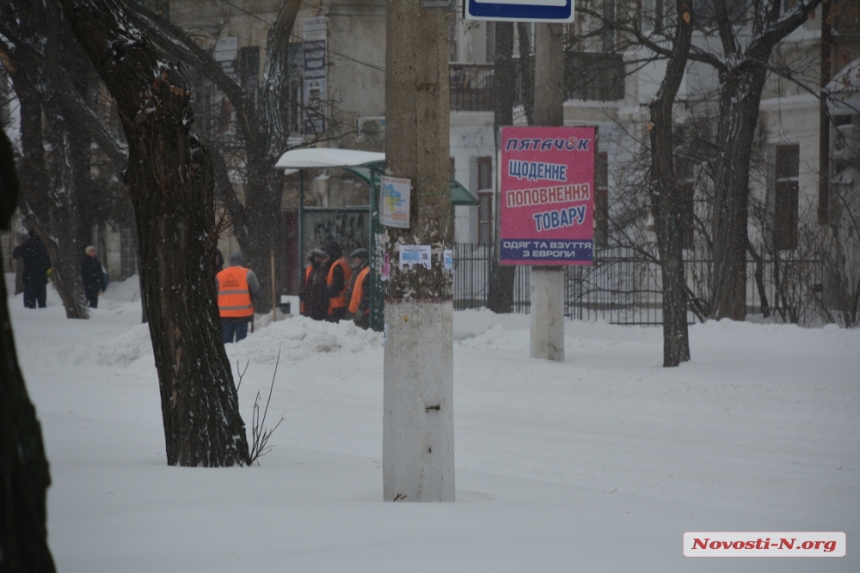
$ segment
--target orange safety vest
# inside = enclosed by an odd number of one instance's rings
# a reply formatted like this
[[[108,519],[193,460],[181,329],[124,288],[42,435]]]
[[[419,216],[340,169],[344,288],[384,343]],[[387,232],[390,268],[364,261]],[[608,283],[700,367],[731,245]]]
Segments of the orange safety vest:
[[[217,275],[218,283],[218,299],[219,313],[221,317],[232,317],[236,318],[253,316],[254,312],[247,277],[249,270],[243,267],[233,266],[220,271]]]
[[[329,314],[333,314],[334,309],[342,308],[347,306],[346,293],[347,292],[352,273],[351,269],[345,257],[341,257],[330,266],[327,277],[327,285],[332,286],[334,279],[334,270],[336,266],[340,266],[343,270],[344,280],[344,286],[338,295],[329,299],[330,303],[329,310]]]
[[[353,314],[357,312],[363,293],[364,283],[365,279],[369,273],[371,267],[367,266],[357,273],[358,274],[353,287],[353,291],[349,306],[349,312],[353,313]],[[369,307],[364,313],[369,315],[370,311]]]

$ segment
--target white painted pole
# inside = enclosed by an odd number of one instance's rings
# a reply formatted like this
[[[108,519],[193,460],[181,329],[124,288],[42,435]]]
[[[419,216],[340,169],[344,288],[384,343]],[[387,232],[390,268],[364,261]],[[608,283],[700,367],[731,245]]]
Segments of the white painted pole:
[[[455,501],[453,401],[453,306],[450,274],[443,269],[443,253],[450,243],[449,127],[450,123],[448,80],[447,35],[448,13],[445,6],[398,0],[386,2],[386,174],[411,179],[410,222],[409,229],[386,228],[383,243],[392,263],[386,284],[383,419],[383,492],[385,501],[448,502]],[[399,268],[399,245],[429,245],[432,253],[429,268],[421,265]]]
[[[562,267],[536,266],[531,268],[531,337],[530,354],[532,358],[564,361],[564,273]],[[562,126],[564,94],[563,81],[564,60],[561,24],[535,24],[535,124],[543,126]]]
[[[385,315],[387,341],[384,358],[384,416],[383,471],[384,500],[389,501],[435,501],[450,502],[455,501],[453,413],[453,342],[453,304],[449,301],[442,303],[403,302],[386,304]]]
[[[564,361],[564,275],[563,267],[537,266],[532,268],[530,285],[531,303],[531,343],[530,354],[531,358],[543,359],[557,361]]]

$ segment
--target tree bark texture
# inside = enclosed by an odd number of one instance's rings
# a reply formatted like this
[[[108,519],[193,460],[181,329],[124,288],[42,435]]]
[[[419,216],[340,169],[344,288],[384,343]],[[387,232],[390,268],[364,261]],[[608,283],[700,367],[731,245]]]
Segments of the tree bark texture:
[[[683,245],[680,216],[680,202],[674,164],[673,107],[685,70],[691,43],[693,27],[693,11],[692,0],[676,0],[677,18],[673,43],[673,55],[668,61],[665,75],[656,96],[649,105],[651,116],[650,130],[651,158],[650,197],[656,231],[662,281],[662,292],[664,367],[678,366],[682,362],[690,360],[690,354],[687,321],[687,296],[682,249]]]
[[[501,127],[513,125],[513,107],[515,102],[516,74],[515,63],[513,59],[514,27],[513,22],[495,22],[495,38],[494,81],[494,116],[496,149],[499,149],[501,138],[500,133]],[[511,313],[513,309],[513,298],[516,266],[500,265],[497,256],[491,260],[490,279],[488,287],[488,306],[491,311],[498,313]],[[496,192],[494,196],[494,244],[498,249],[499,241],[499,231],[500,193],[498,177],[496,177]]]
[[[750,156],[757,123],[761,96],[768,71],[768,63],[774,47],[786,36],[803,23],[821,0],[800,0],[784,12],[781,8],[783,0],[767,0],[755,4],[752,35],[743,49],[732,23],[726,0],[716,0],[714,7],[724,54],[723,64],[718,69],[720,83],[719,120],[716,144],[717,149],[713,233],[713,257],[711,318],[744,320],[746,313],[746,250],[748,231]]]
[[[528,125],[535,125],[534,111],[535,89],[534,74],[533,55],[531,52],[531,41],[528,22],[517,22],[517,33],[519,44],[519,63],[522,91],[522,102]]]
[[[383,490],[386,501],[454,501],[453,366],[453,322],[452,275],[443,268],[443,251],[451,248],[451,209],[449,183],[449,100],[447,43],[447,11],[439,8],[422,8],[418,2],[387,1],[386,48],[386,175],[411,179],[410,224],[408,229],[387,227],[377,241],[378,255],[387,254],[392,262],[386,293],[385,319],[387,335],[384,372]],[[431,249],[430,269],[419,264],[399,269],[400,246],[429,245]]]
[[[13,332],[7,305],[8,298],[4,281],[0,281],[0,570],[10,573],[53,573],[56,569],[47,543],[46,512],[46,494],[51,480],[39,423],[33,406],[29,399],[25,383],[17,359]],[[8,231],[11,218],[15,210],[18,186],[14,165],[14,155],[11,144],[4,133],[0,133],[0,230]]]
[[[159,59],[144,35],[130,21],[116,0],[60,0],[75,35],[116,100],[129,147],[128,188],[135,213],[142,284],[159,383],[168,464],[187,466],[225,466],[248,463],[248,446],[229,363],[223,345],[214,284],[214,202],[212,165],[208,153],[191,134],[190,93],[177,69]]]

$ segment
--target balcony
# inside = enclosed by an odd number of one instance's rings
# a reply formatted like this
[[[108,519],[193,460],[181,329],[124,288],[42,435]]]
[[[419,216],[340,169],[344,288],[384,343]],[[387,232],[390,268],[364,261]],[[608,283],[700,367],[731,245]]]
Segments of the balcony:
[[[480,112],[493,110],[493,76],[494,68],[492,64],[449,63],[450,111]]]
[[[573,99],[599,101],[615,101],[623,99],[625,70],[623,58],[620,54],[592,53],[587,52],[568,52],[566,56],[565,75],[566,99]],[[450,111],[477,112],[493,112],[494,64],[449,63]],[[525,91],[522,84],[522,67],[516,59],[516,84],[515,105],[522,105]],[[534,77],[534,60],[533,55],[526,64],[531,67],[531,77]]]

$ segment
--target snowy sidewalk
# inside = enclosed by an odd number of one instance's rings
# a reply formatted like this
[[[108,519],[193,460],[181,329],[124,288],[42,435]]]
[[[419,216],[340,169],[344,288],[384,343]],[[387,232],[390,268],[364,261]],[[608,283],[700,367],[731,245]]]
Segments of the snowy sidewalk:
[[[247,424],[256,390],[268,387],[279,349],[282,353],[269,417],[286,416],[261,467],[215,470],[166,467],[157,383],[147,328],[139,324],[140,309],[134,280],[111,285],[89,321],[68,321],[54,292],[46,310],[24,310],[19,297],[9,298],[21,366],[43,427],[54,482],[49,492],[49,541],[60,572],[175,571],[859,571],[860,515],[860,331],[721,322],[691,328],[692,362],[675,369],[661,369],[661,330],[569,321],[564,364],[528,359],[528,317],[455,312],[455,427],[458,501],[454,504],[394,504],[381,502],[382,350],[380,334],[297,318],[260,326],[247,340],[228,348],[232,363],[251,361],[240,391],[240,405]],[[848,557],[804,559],[692,559],[681,556],[683,531],[846,531]]]

